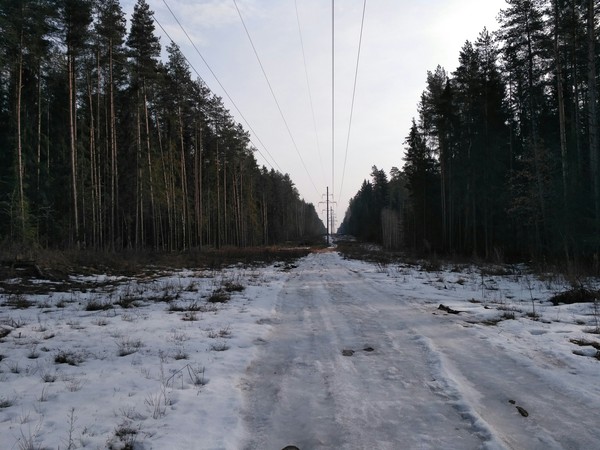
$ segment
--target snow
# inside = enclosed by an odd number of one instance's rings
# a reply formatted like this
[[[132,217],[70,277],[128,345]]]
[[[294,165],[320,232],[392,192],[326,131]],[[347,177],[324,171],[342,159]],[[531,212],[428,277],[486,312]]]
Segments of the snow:
[[[291,444],[303,449],[524,449],[599,448],[600,437],[599,335],[594,333],[600,319],[592,304],[552,305],[548,297],[569,287],[561,277],[536,277],[517,265],[500,276],[469,265],[443,267],[429,272],[414,264],[377,264],[344,259],[335,251],[311,254],[291,266],[280,263],[264,267],[233,266],[218,272],[191,268],[138,278],[105,275],[73,277],[69,286],[52,283],[52,292],[21,295],[34,304],[19,310],[16,294],[0,293],[0,348],[0,447],[8,449],[40,448],[139,449],[279,449]],[[226,303],[208,303],[209,295],[229,285],[241,285]],[[16,278],[7,288],[26,282]],[[440,303],[457,314],[438,309]]]

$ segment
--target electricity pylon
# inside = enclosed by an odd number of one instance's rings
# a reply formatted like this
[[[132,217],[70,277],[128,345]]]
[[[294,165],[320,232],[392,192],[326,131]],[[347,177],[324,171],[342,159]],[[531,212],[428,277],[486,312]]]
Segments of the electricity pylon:
[[[326,217],[327,245],[330,245],[330,230],[330,223],[333,230],[333,223],[334,219],[332,206],[338,204],[329,198],[333,196],[329,194],[329,187],[327,187],[326,194],[324,195],[326,199],[323,201],[319,202],[319,206],[320,205],[326,204],[326,209],[321,211],[325,213]]]

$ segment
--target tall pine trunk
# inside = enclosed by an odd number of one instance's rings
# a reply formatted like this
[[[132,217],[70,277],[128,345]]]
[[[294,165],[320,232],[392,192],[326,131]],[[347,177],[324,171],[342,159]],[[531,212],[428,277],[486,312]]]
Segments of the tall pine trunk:
[[[170,186],[171,186],[168,168],[171,168],[170,161],[165,154],[163,146],[162,133],[160,128],[160,124],[156,111],[155,114],[155,122],[157,125],[157,135],[164,186],[164,194],[166,202],[167,211],[166,212],[167,217],[166,230],[165,233],[162,219],[160,223],[160,232],[162,247],[171,250],[173,250],[172,232],[173,228],[172,220],[173,216],[173,201]]]
[[[588,29],[588,108],[589,146],[590,168],[591,183],[593,190],[593,200],[596,223],[596,233],[598,232],[600,221],[600,182],[599,175],[598,136],[597,99],[596,71],[595,30],[595,0],[588,0],[588,21],[587,25]]]
[[[184,249],[189,246],[188,237],[189,236],[188,229],[188,202],[187,181],[185,151],[185,147],[183,123],[183,116],[181,108],[180,106],[178,109],[178,120],[179,126],[178,130],[179,134],[180,158],[180,168],[181,190],[181,194],[182,198],[181,203],[181,219],[182,241],[182,245]]]
[[[98,213],[99,209],[97,205],[99,198],[98,182],[96,170],[96,122],[94,117],[93,98],[93,92],[91,76],[88,76],[88,88],[89,118],[89,164],[91,203],[91,215],[92,223],[91,227],[92,231],[91,238],[91,244],[96,249],[99,241],[98,236]],[[100,73],[98,70],[98,80],[100,77]],[[85,215],[85,211],[83,211],[84,217]],[[84,227],[84,233],[86,231]]]
[[[196,142],[197,144],[194,153],[194,219],[196,227],[194,238],[200,250],[202,247],[202,192],[201,188],[202,184],[202,172],[201,168],[202,154],[202,138],[201,127],[199,123],[197,123]]]
[[[16,98],[16,106],[17,160],[18,193],[19,203],[19,223],[21,236],[21,240],[25,240],[25,222],[26,218],[24,190],[24,171],[22,138],[22,105],[23,71],[23,47],[24,39],[23,32],[21,29],[17,69]]]
[[[535,98],[534,79],[534,60],[532,39],[530,25],[527,21],[526,29],[527,47],[528,81],[529,97],[528,102],[529,106],[530,136],[530,146],[533,152],[537,195],[539,202],[541,217],[541,229],[536,222],[536,233],[538,242],[538,246],[542,246],[545,239],[545,229],[547,225],[542,170],[542,150],[538,135],[536,111],[537,102]]]
[[[152,216],[151,221],[153,228],[153,245],[156,250],[158,243],[158,227],[156,222],[157,216],[156,211],[154,191],[154,184],[152,164],[151,146],[150,135],[150,131],[148,107],[146,87],[144,82],[144,118],[145,122],[146,144],[147,161],[149,184],[151,208],[151,212]]]
[[[558,0],[553,0],[554,16],[554,52],[557,82],[557,93],[559,120],[559,129],[561,156],[562,189],[563,209],[563,224],[564,230],[562,234],[563,238],[563,245],[567,262],[569,259],[569,253],[568,244],[569,238],[568,225],[569,221],[568,202],[568,170],[567,147],[565,106],[563,86],[563,69],[560,45],[560,35],[559,31],[560,23],[560,16]]]
[[[71,170],[72,217],[73,223],[74,239],[76,248],[80,247],[79,219],[78,200],[77,171],[77,154],[76,117],[75,90],[76,86],[75,79],[75,58],[71,50],[68,50],[68,56],[67,60],[68,68],[68,89],[69,111],[70,154]]]
[[[135,247],[138,251],[143,245],[143,240],[142,242],[143,232],[144,215],[143,206],[143,190],[142,169],[141,165],[142,158],[141,154],[142,150],[141,121],[141,114],[140,110],[141,106],[141,94],[138,89],[137,97],[136,120],[136,172],[135,220]]]
[[[567,148],[565,110],[565,106],[563,86],[563,71],[562,60],[560,50],[560,37],[559,32],[560,20],[558,0],[553,0],[554,14],[554,52],[557,81],[557,93],[559,120],[559,127],[561,158],[562,179],[563,197],[563,203],[566,210],[567,203],[568,183],[567,185],[568,175]]]
[[[116,132],[116,119],[113,68],[114,70],[112,39],[109,42],[109,98],[110,120],[110,209],[110,223],[109,227],[110,243],[111,249],[114,250],[117,237],[117,225],[116,225],[118,205],[118,154]]]

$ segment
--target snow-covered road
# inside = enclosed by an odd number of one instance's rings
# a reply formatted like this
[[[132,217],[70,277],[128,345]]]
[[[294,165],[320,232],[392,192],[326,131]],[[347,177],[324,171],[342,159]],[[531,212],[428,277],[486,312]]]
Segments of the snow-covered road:
[[[244,449],[279,449],[292,444],[302,449],[465,449],[488,448],[537,449],[591,449],[600,447],[600,393],[597,386],[578,383],[577,369],[547,349],[519,345],[519,340],[502,334],[501,329],[471,323],[464,314],[452,316],[436,309],[441,299],[456,300],[456,291],[448,294],[434,290],[424,300],[423,292],[415,293],[415,283],[373,271],[362,273],[360,264],[344,260],[335,252],[313,254],[302,260],[289,276],[277,298],[269,334],[243,377],[242,385],[245,395],[243,414],[246,423],[248,440],[242,444]],[[529,414],[525,418],[518,410],[517,405]]]
[[[124,450],[278,450],[293,444],[302,450],[469,449],[568,449],[599,450],[600,442],[600,302],[553,305],[550,296],[573,288],[567,280],[554,274],[533,274],[524,266],[485,266],[399,261],[385,265],[344,259],[337,252],[313,253],[293,264],[281,262],[268,265],[235,265],[220,270],[176,269],[132,277],[73,275],[67,283],[17,277],[0,282],[0,449],[73,448]],[[579,281],[597,291],[600,281],[592,278]],[[224,303],[210,303],[212,295],[229,293]]]

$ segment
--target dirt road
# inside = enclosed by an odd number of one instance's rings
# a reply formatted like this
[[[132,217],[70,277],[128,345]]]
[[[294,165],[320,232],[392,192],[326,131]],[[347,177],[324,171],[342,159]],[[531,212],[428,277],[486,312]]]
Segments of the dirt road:
[[[506,448],[523,449],[596,448],[600,438],[597,419],[600,397],[597,391],[590,397],[572,389],[540,360],[502,345],[489,328],[470,326],[461,317],[438,314],[434,303],[417,297],[413,284],[383,279],[380,274],[363,272],[334,252],[310,255],[295,269],[279,295],[270,333],[258,356],[249,367],[243,382],[246,399],[243,414],[251,437],[244,449],[278,449],[294,444],[302,450],[317,449],[449,449]],[[515,406],[520,406],[528,416],[524,417]]]

